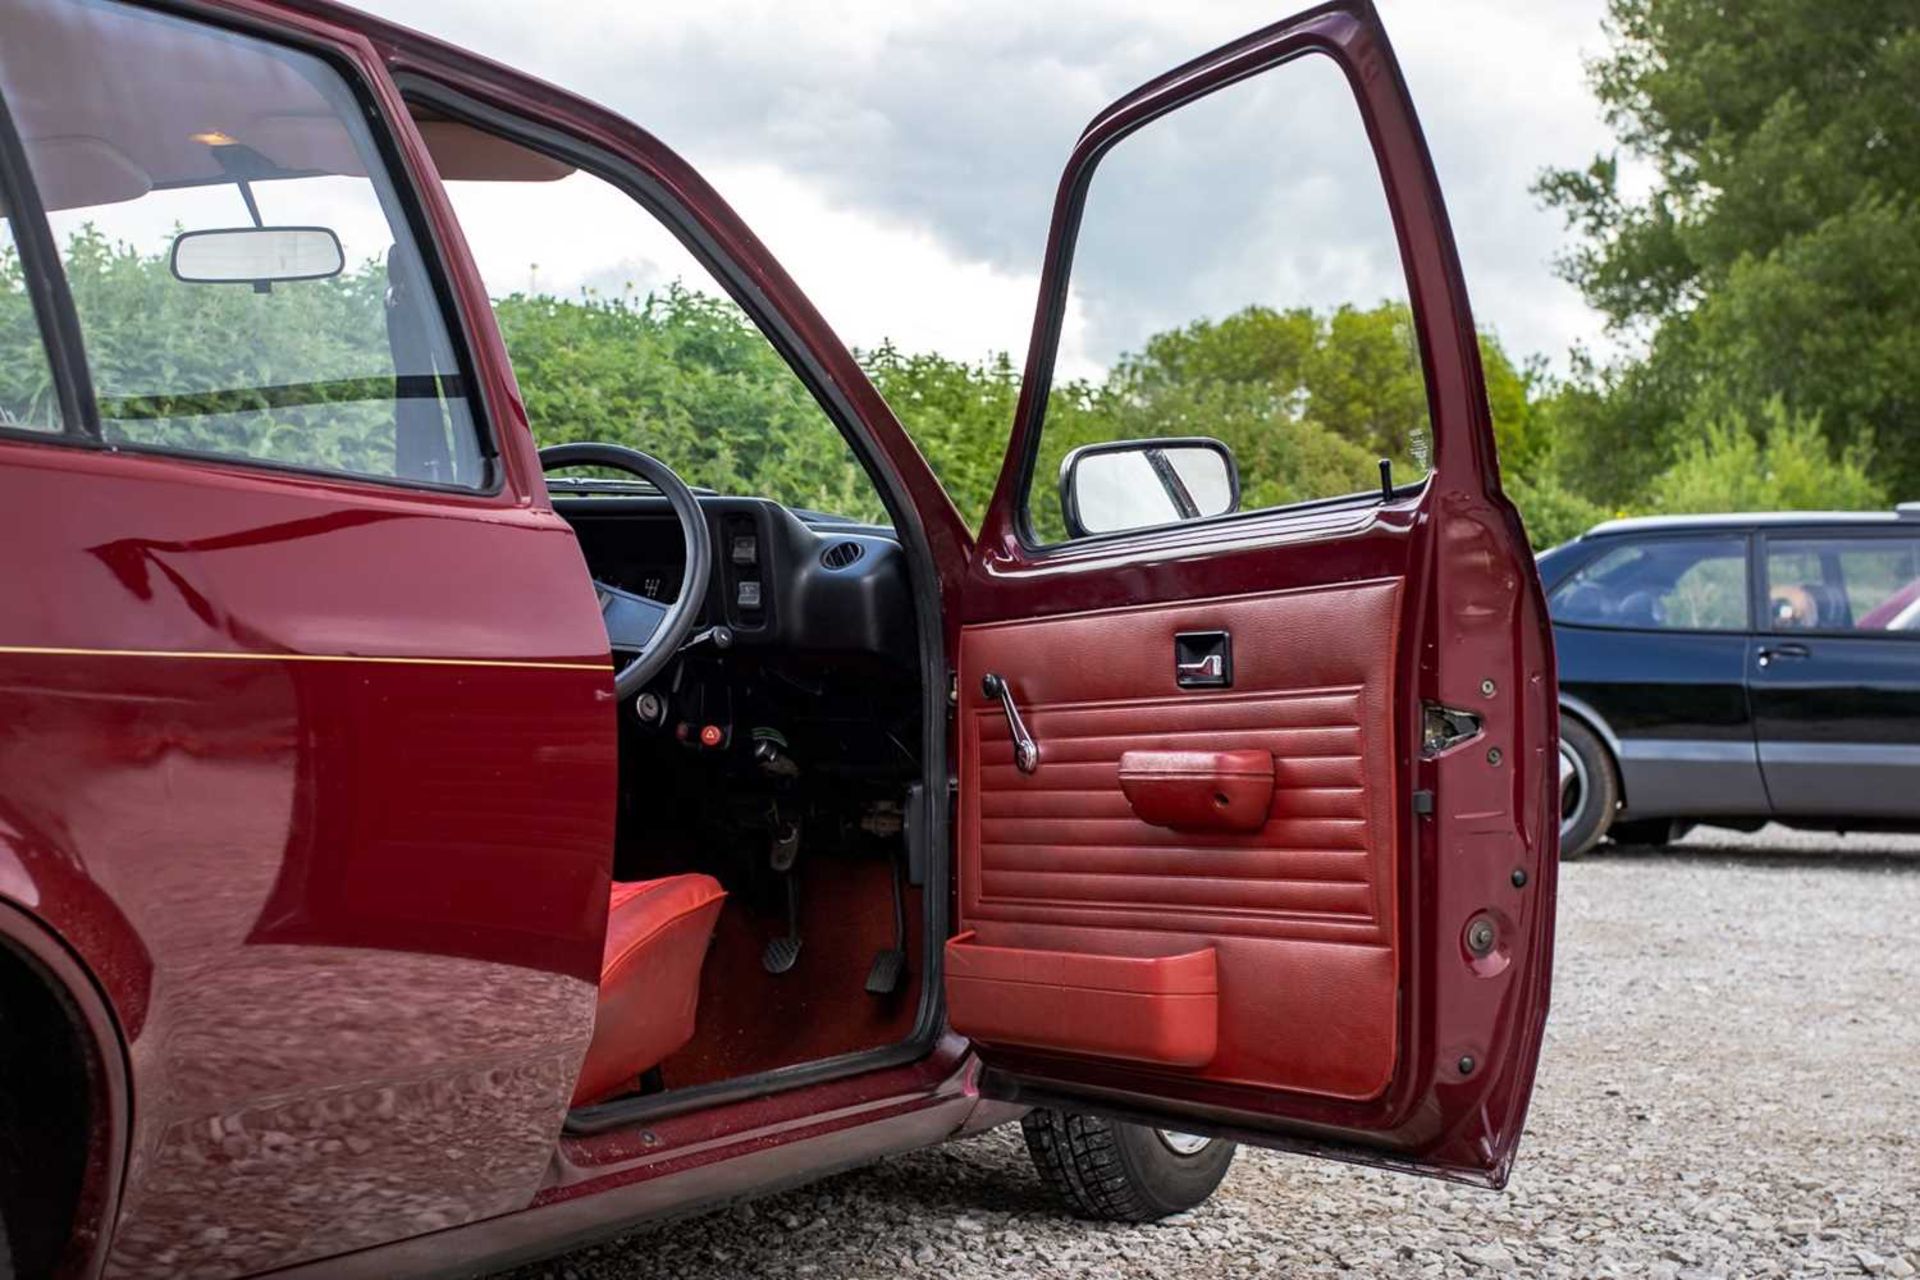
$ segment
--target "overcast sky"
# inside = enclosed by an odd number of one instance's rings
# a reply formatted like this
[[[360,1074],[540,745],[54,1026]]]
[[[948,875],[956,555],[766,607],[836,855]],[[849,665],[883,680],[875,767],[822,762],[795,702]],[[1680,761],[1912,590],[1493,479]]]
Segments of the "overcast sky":
[[[619,110],[684,154],[736,206],[850,344],[870,348],[884,339],[961,358],[1024,350],[1054,185],[1073,139],[1096,110],[1152,74],[1283,15],[1290,0],[913,0],[706,0],[697,6],[586,0],[559,5],[477,5],[468,0],[376,0],[373,10],[535,73]],[[1087,216],[1108,248],[1079,275],[1067,368],[1092,372],[1153,327],[1233,305],[1224,281],[1259,264],[1252,302],[1326,305],[1404,294],[1391,253],[1380,252],[1380,212],[1351,213],[1354,191],[1378,201],[1377,178],[1358,166],[1349,107],[1322,108],[1324,83],[1287,68],[1205,119],[1172,117],[1117,150],[1096,181]],[[1601,50],[1603,0],[1378,0],[1418,106],[1448,201],[1478,319],[1518,357],[1539,352],[1560,368],[1572,343],[1601,344],[1601,323],[1550,267],[1567,242],[1558,217],[1540,209],[1527,187],[1544,165],[1581,163],[1610,140],[1584,80],[1582,59]],[[565,227],[469,218],[482,269],[496,293],[526,287],[535,260],[539,287],[566,292],[630,261],[631,222],[581,206]],[[1197,216],[1218,222],[1217,234],[1179,237],[1161,233]],[[1143,178],[1122,182],[1122,158]]]

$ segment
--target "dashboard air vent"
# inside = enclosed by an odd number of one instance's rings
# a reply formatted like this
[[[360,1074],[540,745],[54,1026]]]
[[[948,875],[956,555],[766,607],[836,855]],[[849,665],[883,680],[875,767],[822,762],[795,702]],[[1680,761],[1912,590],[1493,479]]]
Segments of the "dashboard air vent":
[[[855,563],[864,555],[865,549],[861,544],[850,541],[842,541],[830,545],[821,553],[821,563],[831,569],[842,569]]]

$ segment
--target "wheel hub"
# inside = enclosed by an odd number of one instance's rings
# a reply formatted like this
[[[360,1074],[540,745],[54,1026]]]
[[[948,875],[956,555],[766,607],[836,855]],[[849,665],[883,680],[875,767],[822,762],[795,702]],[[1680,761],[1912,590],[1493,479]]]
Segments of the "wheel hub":
[[[1214,1139],[1203,1136],[1164,1129],[1155,1129],[1156,1133],[1163,1145],[1175,1154],[1184,1157],[1191,1157],[1197,1155],[1208,1147]]]
[[[1563,841],[1580,815],[1589,794],[1589,775],[1584,760],[1563,741],[1558,748],[1558,761],[1560,813],[1560,831]]]

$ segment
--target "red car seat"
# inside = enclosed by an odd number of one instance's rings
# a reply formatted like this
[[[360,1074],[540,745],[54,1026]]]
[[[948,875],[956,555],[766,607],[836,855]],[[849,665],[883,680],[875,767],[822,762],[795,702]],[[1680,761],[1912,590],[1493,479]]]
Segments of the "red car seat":
[[[701,966],[726,893],[718,881],[704,874],[684,874],[646,881],[613,883],[594,1031],[572,1102],[579,1107],[631,1090],[638,1077],[684,1045],[694,1032]]]

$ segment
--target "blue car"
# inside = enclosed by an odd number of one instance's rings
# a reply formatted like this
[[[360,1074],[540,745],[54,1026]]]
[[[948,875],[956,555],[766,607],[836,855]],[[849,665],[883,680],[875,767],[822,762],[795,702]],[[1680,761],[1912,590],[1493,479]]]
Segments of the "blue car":
[[[1920,830],[1920,504],[1903,504],[1896,512],[1739,514],[1629,519],[1606,523],[1538,557],[1555,630],[1560,682],[1562,856],[1578,857],[1609,835],[1625,843],[1662,843],[1698,821],[1749,830],[1768,822],[1831,830]]]

